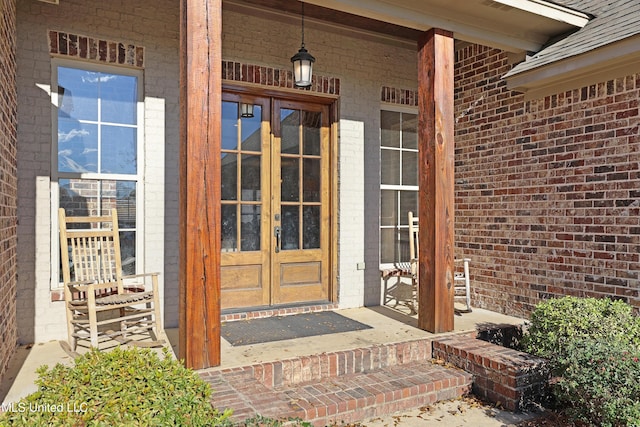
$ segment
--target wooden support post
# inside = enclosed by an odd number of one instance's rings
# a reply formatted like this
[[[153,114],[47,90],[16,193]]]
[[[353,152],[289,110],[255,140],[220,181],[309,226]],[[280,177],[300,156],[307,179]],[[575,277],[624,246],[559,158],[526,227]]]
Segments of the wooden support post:
[[[418,324],[420,328],[435,333],[447,332],[454,330],[454,84],[454,42],[452,32],[432,28],[423,34],[418,41],[418,85],[419,107],[418,132],[419,164],[419,262]]]
[[[180,178],[180,281],[179,356],[188,368],[201,369],[220,364],[220,223],[220,208],[221,188],[220,184],[221,134],[221,79],[222,9],[221,0],[181,0],[181,74],[180,79],[181,105]]]

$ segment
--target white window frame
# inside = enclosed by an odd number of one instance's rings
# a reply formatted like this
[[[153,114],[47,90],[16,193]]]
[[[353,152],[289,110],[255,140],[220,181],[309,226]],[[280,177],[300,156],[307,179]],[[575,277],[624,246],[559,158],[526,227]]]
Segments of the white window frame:
[[[405,226],[401,224],[402,219],[397,214],[397,223],[392,226],[387,225],[383,226],[381,223],[382,211],[381,195],[383,190],[406,191],[414,191],[417,193],[419,189],[419,185],[402,185],[382,184],[382,153],[383,149],[382,140],[382,133],[379,125],[379,139],[380,161],[380,189],[378,193],[378,198],[380,203],[379,210],[379,220],[378,227],[380,231],[379,246],[379,260],[382,261],[382,229],[390,229],[399,230],[406,229],[408,234],[408,224]],[[384,111],[404,113],[418,115],[418,107],[409,107],[382,103],[380,109],[380,115]],[[384,150],[393,150],[414,152],[418,153],[418,149],[406,149],[401,146],[399,147],[389,147],[385,146]],[[380,269],[388,269],[396,266],[396,262],[390,263],[388,262],[384,263],[380,262]],[[399,169],[400,176],[402,176],[402,172],[403,164],[400,160]],[[396,204],[399,206],[399,199]],[[411,260],[407,259],[407,263]]]
[[[109,180],[118,180],[135,181],[136,201],[136,240],[135,244],[136,258],[136,275],[144,272],[144,205],[144,169],[145,165],[144,150],[145,145],[144,102],[144,70],[110,65],[58,58],[52,58],[51,63],[51,163],[51,183],[50,187],[51,225],[51,267],[50,290],[62,289],[63,284],[59,281],[60,273],[59,263],[60,251],[58,213],[60,192],[59,179],[84,179],[100,181]],[[58,86],[58,67],[74,68],[83,70],[131,76],[137,78],[136,133],[137,146],[136,159],[137,169],[135,174],[118,174],[58,172],[58,109],[59,105]]]

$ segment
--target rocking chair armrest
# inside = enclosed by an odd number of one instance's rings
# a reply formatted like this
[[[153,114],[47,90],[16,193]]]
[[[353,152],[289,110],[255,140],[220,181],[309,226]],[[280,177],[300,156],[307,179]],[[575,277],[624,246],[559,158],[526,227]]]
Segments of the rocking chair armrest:
[[[470,258],[457,258],[459,259],[455,259],[454,262],[464,262],[468,263],[472,261],[471,260]]]
[[[151,272],[149,273],[145,273],[129,275],[123,276],[122,279],[130,279],[144,277],[149,277],[158,276],[162,273],[158,272]]]
[[[74,291],[89,291],[94,290],[109,289],[117,287],[117,282],[101,282],[99,283],[91,281],[75,281],[64,284],[69,288]]]

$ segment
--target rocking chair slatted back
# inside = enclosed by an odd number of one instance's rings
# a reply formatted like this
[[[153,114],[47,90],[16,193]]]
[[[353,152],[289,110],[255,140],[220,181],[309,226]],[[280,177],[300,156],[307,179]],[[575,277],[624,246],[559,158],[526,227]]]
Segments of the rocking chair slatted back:
[[[112,282],[122,287],[121,259],[119,235],[117,220],[117,213],[114,209],[111,216],[81,217],[65,217],[67,226],[60,231],[61,247],[67,244],[72,262],[62,264],[63,279],[65,283],[75,282],[102,283]]]
[[[471,312],[470,299],[470,287],[469,264],[471,260],[467,258],[453,260],[455,264],[462,264],[462,267],[457,267],[458,270],[454,272],[454,299],[463,299],[466,308],[463,312]],[[418,264],[419,242],[419,226],[418,217],[413,214],[410,210],[408,214],[410,246],[411,270],[415,286],[418,284]]]

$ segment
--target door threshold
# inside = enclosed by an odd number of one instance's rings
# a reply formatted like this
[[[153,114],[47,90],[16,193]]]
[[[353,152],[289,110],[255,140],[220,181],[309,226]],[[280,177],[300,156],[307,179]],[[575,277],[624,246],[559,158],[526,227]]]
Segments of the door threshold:
[[[309,302],[294,304],[289,304],[274,306],[249,307],[236,309],[223,309],[221,315],[221,321],[226,322],[271,317],[284,316],[305,313],[317,312],[334,310],[338,308],[338,304],[327,301],[317,301],[315,302]]]

